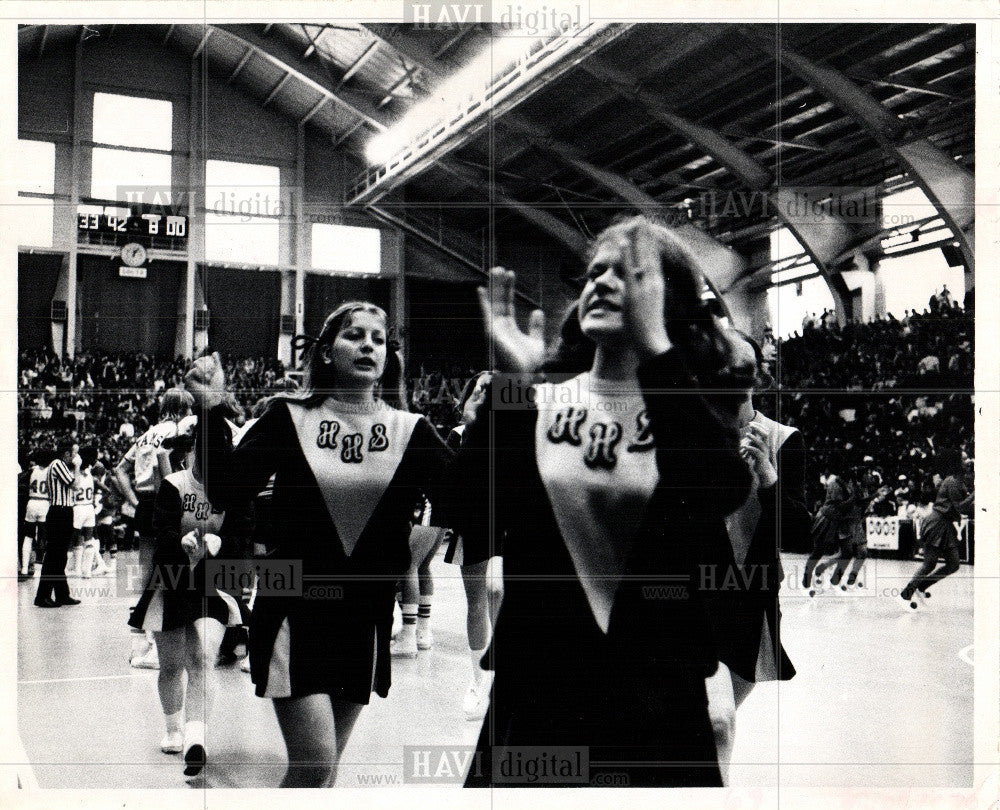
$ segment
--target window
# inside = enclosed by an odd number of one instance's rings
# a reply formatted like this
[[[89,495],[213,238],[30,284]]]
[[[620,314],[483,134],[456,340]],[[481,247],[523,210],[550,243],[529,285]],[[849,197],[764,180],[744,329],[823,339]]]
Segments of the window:
[[[162,201],[171,188],[171,156],[154,153],[134,152],[94,147],[92,154],[92,172],[91,197],[102,200],[124,201],[141,198],[135,195],[137,190],[157,190]]]
[[[314,223],[312,227],[312,259],[311,264],[314,269],[354,273],[379,274],[381,266],[380,231],[375,228],[358,227],[332,224]]]
[[[55,172],[55,145],[49,142],[25,140],[19,140],[17,158],[14,169],[19,199],[13,215],[13,227],[18,235],[19,244],[31,247],[53,247]]]
[[[101,144],[167,151],[172,150],[172,102],[97,92],[94,97],[93,141]]]
[[[288,209],[281,195],[280,172],[279,167],[215,160],[208,160],[206,164],[205,261],[265,265],[277,265],[280,261],[279,236],[280,219]]]
[[[16,175],[18,192],[23,192],[54,195],[55,171],[55,144],[49,142],[25,140],[18,140],[19,155],[14,167]]]
[[[94,94],[92,168],[90,196],[96,199],[122,201],[137,199],[136,191],[154,190],[161,201],[169,196],[172,184],[171,170],[172,166],[172,102],[98,92]],[[116,146],[130,149],[115,149]]]
[[[279,219],[222,214],[206,211],[205,216],[205,257],[208,262],[272,265],[279,265]]]

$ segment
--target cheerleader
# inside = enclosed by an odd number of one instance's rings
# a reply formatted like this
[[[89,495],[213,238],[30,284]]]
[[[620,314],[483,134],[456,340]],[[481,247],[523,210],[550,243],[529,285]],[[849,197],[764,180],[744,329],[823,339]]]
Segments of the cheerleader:
[[[488,337],[497,350],[500,371],[485,398],[490,407],[470,426],[455,475],[466,481],[494,481],[465,498],[454,524],[466,540],[475,532],[503,546],[504,600],[483,665],[495,669],[492,697],[465,786],[504,785],[524,746],[589,748],[590,775],[625,774],[633,786],[721,786],[704,680],[717,669],[718,657],[702,594],[703,567],[732,565],[723,517],[747,499],[751,473],[738,451],[738,435],[697,389],[716,382],[728,359],[728,343],[701,295],[704,284],[697,258],[673,231],[637,217],[606,229],[595,241],[580,299],[562,327],[562,343],[548,369],[564,376],[531,386],[531,374],[543,360],[543,313],[532,313],[528,334],[520,331],[514,318],[514,274],[495,268],[490,275],[492,295],[480,289]],[[524,775],[517,786],[541,784]],[[535,772],[548,761],[528,763]]]
[[[491,557],[487,547],[476,548],[473,537],[467,542],[456,532],[452,532],[444,562],[459,564],[467,603],[467,637],[471,660],[472,676],[470,684],[463,698],[462,709],[468,721],[482,720],[489,704],[489,696],[493,673],[480,667],[480,662],[486,650],[502,597],[502,576],[488,576],[489,565],[500,566],[500,557]],[[475,420],[478,410],[483,403],[490,376],[489,372],[481,372],[468,381],[457,404],[461,423],[449,433],[447,444],[456,453],[461,448],[467,427]]]
[[[153,537],[152,520],[155,498],[160,482],[172,472],[167,449],[163,447],[163,441],[177,437],[179,422],[191,414],[192,397],[181,388],[171,388],[164,393],[159,402],[159,422],[150,428],[135,442],[116,467],[115,474],[119,489],[124,498],[123,513],[133,512],[132,522],[139,552],[139,563],[143,580],[147,577],[155,541]],[[158,665],[156,649],[151,634],[146,633],[145,644],[134,636],[130,663],[131,667],[156,669]]]
[[[931,586],[959,570],[960,562],[957,525],[963,515],[971,515],[974,507],[974,493],[970,492],[962,479],[963,467],[961,451],[949,447],[938,451],[937,456],[939,471],[937,477],[940,481],[935,500],[929,516],[924,521],[921,527],[921,537],[923,561],[919,569],[900,594],[901,598],[912,609],[916,609],[919,604],[916,597],[928,598]],[[938,558],[944,558],[944,563],[936,569]]]
[[[242,528],[237,520],[215,506],[205,492],[202,464],[193,436],[184,433],[173,440],[174,452],[184,453],[183,469],[166,477],[157,491],[152,518],[154,545],[150,577],[128,623],[135,629],[153,632],[159,657],[158,692],[167,730],[159,746],[164,753],[184,753],[184,776],[198,775],[206,763],[205,726],[209,720],[217,685],[214,667],[225,629],[234,611],[240,613],[232,596],[218,589],[205,561],[210,558],[229,559],[239,557]]]
[[[251,674],[258,696],[271,699],[287,748],[289,765],[281,786],[322,787],[334,784],[339,759],[360,713],[373,692],[384,698],[390,689],[390,641],[395,585],[410,565],[409,535],[413,507],[424,492],[440,511],[446,494],[434,485],[443,474],[451,454],[427,419],[402,410],[402,363],[397,344],[389,341],[386,313],[372,303],[354,302],[341,305],[328,316],[318,337],[299,336],[295,346],[306,349],[306,383],[300,394],[274,396],[269,408],[232,449],[225,420],[224,375],[216,355],[199,359],[187,376],[187,384],[208,420],[207,488],[213,501],[228,509],[251,502],[273,477],[271,529],[275,558],[301,561],[302,594],[267,591],[261,578],[253,608],[249,638]]]
[[[721,605],[726,611],[714,621],[720,644],[720,670],[707,681],[710,711],[723,780],[727,784],[735,732],[736,712],[758,682],[791,679],[796,673],[780,641],[779,587],[784,578],[779,552],[784,538],[807,534],[810,518],[805,504],[805,448],[800,431],[767,418],[753,407],[753,391],[769,390],[775,383],[764,367],[762,352],[756,342],[738,330],[728,331],[733,344],[733,367],[730,376],[734,387],[744,387],[740,395],[724,398],[724,406],[733,409],[743,436],[740,453],[751,467],[753,478],[750,495],[741,507],[726,517],[727,532],[733,547],[738,598],[735,604]],[[716,579],[724,588],[730,585],[716,572]]]

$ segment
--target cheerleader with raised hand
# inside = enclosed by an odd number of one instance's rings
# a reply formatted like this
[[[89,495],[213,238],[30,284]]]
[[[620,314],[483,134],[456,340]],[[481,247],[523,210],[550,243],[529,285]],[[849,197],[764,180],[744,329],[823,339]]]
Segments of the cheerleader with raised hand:
[[[192,434],[173,437],[173,450],[184,457],[184,468],[166,477],[157,491],[152,518],[152,528],[155,541],[150,578],[128,622],[133,628],[153,632],[159,656],[158,691],[167,731],[160,745],[164,753],[184,753],[186,777],[198,774],[207,762],[205,728],[210,716],[217,685],[214,668],[223,635],[235,605],[232,596],[217,589],[217,580],[206,561],[213,559],[234,559],[242,557],[247,523],[234,512],[226,513],[211,502],[205,490],[203,464]]]
[[[717,668],[718,656],[701,589],[703,566],[732,564],[723,518],[747,498],[751,473],[738,452],[738,435],[699,390],[716,383],[729,358],[728,342],[701,296],[704,282],[697,257],[674,231],[637,217],[602,231],[593,247],[582,295],[563,328],[563,343],[549,367],[563,372],[563,381],[530,384],[544,354],[542,313],[533,313],[527,334],[514,321],[514,275],[497,268],[491,274],[491,291],[481,290],[487,333],[497,351],[499,369],[479,416],[468,431],[455,475],[472,482],[489,480],[481,471],[493,467],[493,484],[468,497],[455,526],[466,538],[479,531],[491,549],[503,551],[504,599],[484,665],[495,668],[493,693],[466,786],[510,785],[509,772],[528,747],[587,747],[591,774],[625,774],[634,786],[717,786],[721,783],[704,682]],[[526,776],[517,785],[543,784]]]
[[[386,312],[369,302],[351,302],[334,309],[316,338],[298,337],[296,345],[308,348],[306,383],[301,393],[276,396],[262,416],[232,449],[225,420],[224,374],[216,356],[198,359],[185,380],[208,424],[207,484],[210,497],[226,509],[250,503],[273,476],[271,531],[276,559],[301,561],[301,593],[274,593],[258,587],[249,633],[251,673],[258,696],[271,699],[289,752],[283,787],[322,787],[334,784],[340,757],[359,715],[373,692],[385,698],[390,686],[390,641],[395,585],[408,569],[410,524],[414,506],[422,492],[442,511],[448,494],[437,485],[452,455],[427,419],[402,410],[402,363],[397,344],[389,340]]]

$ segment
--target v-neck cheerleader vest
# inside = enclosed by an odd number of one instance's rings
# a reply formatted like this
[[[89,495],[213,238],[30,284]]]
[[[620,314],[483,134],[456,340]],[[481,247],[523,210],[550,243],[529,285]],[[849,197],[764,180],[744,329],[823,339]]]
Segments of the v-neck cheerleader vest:
[[[451,455],[432,426],[420,416],[396,410],[380,402],[361,405],[330,400],[311,408],[295,402],[277,402],[245,433],[235,450],[228,445],[228,431],[219,408],[210,412],[208,421],[209,487],[225,503],[249,503],[274,478],[271,511],[273,550],[260,566],[289,574],[281,588],[258,588],[250,631],[251,674],[259,697],[296,697],[320,693],[365,704],[373,691],[385,698],[390,685],[389,641],[396,581],[409,567],[409,535],[413,506],[424,492],[434,501],[436,488]]]
[[[205,534],[222,535],[226,514],[210,503],[204,487],[188,470],[181,470],[165,478],[157,496],[153,521],[156,544],[150,576],[129,621],[130,625],[142,630],[169,631],[183,627],[200,618],[211,617],[224,624],[239,623],[239,609],[232,595],[218,589],[217,583],[226,588],[224,578],[216,580],[213,575],[218,575],[219,567],[213,567],[210,575],[206,557],[192,569],[180,542],[185,535],[196,529]]]
[[[635,379],[630,386],[597,379],[588,372],[558,385],[546,383],[536,387],[537,414],[535,444],[537,466],[562,536],[598,627],[607,634],[614,600],[628,561],[631,546],[659,477],[645,403]]]

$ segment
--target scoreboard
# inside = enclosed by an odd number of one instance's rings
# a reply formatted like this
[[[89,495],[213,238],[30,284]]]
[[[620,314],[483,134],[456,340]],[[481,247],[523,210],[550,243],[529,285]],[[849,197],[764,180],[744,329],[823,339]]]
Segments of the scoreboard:
[[[79,242],[120,245],[131,242],[139,242],[150,247],[161,247],[167,249],[184,249],[187,243],[188,231],[188,216],[176,213],[168,207],[141,204],[125,205],[94,204],[80,204],[77,210],[77,232]]]

